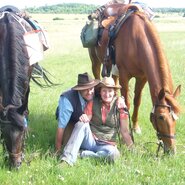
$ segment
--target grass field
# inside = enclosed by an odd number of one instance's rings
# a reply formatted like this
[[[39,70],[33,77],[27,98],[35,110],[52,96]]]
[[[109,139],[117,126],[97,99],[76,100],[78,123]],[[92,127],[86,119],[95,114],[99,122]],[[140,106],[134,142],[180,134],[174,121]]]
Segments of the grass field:
[[[142,135],[134,135],[136,144],[136,149],[132,152],[127,152],[123,146],[121,159],[115,165],[109,165],[102,162],[91,159],[83,160],[79,159],[74,167],[69,167],[61,168],[58,164],[57,158],[53,155],[54,149],[55,135],[57,124],[55,117],[55,111],[61,92],[75,85],[77,80],[77,74],[87,71],[91,74],[91,65],[87,50],[82,47],[80,39],[80,32],[86,21],[86,15],[52,15],[31,15],[36,19],[48,30],[49,37],[51,46],[49,50],[45,52],[45,59],[40,64],[48,70],[52,74],[51,79],[56,83],[62,84],[51,88],[41,89],[32,82],[31,85],[31,91],[29,99],[29,108],[30,112],[29,123],[29,135],[26,144],[26,159],[19,171],[11,171],[4,165],[2,153],[2,148],[0,145],[0,164],[1,168],[0,175],[0,184],[6,185],[15,185],[22,184],[39,185],[43,184],[48,185],[62,184],[71,185],[119,185],[117,184],[127,185],[131,184],[136,185],[163,185],[167,184],[180,185],[185,185],[185,170],[184,166],[185,162],[185,92],[184,88],[185,86],[184,74],[185,68],[185,19],[179,16],[173,17],[164,17],[153,19],[160,34],[161,38],[170,66],[174,84],[174,88],[181,83],[182,87],[181,95],[178,99],[182,107],[182,112],[176,125],[177,135],[176,141],[177,145],[177,152],[176,156],[164,157],[161,152],[159,159],[155,156],[157,147],[156,143],[157,139],[153,128],[149,120],[149,115],[152,108],[148,85],[144,89],[141,107],[139,113],[140,124],[142,129]],[[54,17],[59,17],[64,20],[53,21]],[[130,88],[133,89],[133,80]],[[130,96],[133,97],[133,91]]]

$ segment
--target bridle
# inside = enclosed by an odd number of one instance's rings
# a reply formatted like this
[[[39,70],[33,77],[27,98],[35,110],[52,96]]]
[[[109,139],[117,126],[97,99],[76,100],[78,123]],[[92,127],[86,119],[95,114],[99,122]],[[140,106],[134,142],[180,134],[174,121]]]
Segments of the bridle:
[[[4,138],[0,138],[2,139],[3,148],[5,153],[6,153],[6,151],[9,156],[10,161],[13,161],[14,158],[16,160],[20,158],[21,159],[21,163],[22,161],[24,157],[23,158],[24,154],[23,156],[24,152],[25,145],[24,140],[25,142],[25,130],[23,130],[23,136],[19,136],[22,137],[22,144],[21,151],[16,153],[17,152],[13,153],[15,152],[10,152],[5,143],[5,142]]]
[[[160,132],[159,129],[157,122],[158,117],[156,113],[155,112],[156,108],[159,107],[165,107],[169,109],[169,114],[171,119],[177,120],[178,118],[179,117],[175,114],[170,105],[164,104],[155,104],[150,114],[150,120],[153,124],[156,129],[156,134],[158,138],[159,142],[157,153],[157,156],[160,148],[161,146],[165,151],[164,146],[164,144],[162,140],[162,138],[176,139],[175,138],[175,133],[174,135],[166,134]],[[161,116],[159,116],[159,119],[163,119],[163,117]]]
[[[178,118],[179,117],[175,114],[170,105],[162,104],[158,104],[154,105],[154,106],[151,113],[150,114],[150,121],[155,125],[157,133],[158,138],[161,139],[163,137],[173,139],[175,139],[175,135],[164,134],[159,131],[157,121],[157,114],[155,112],[156,107],[165,107],[169,109],[169,114],[171,118],[172,119],[177,120]],[[162,118],[162,117],[163,116],[159,117]]]

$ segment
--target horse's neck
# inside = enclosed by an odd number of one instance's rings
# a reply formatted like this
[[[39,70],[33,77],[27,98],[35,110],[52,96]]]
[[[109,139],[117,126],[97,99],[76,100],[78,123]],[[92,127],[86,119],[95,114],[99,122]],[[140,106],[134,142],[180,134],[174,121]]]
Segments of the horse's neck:
[[[155,66],[157,67],[152,67],[156,69],[153,69],[152,71],[148,69],[147,71],[148,71],[147,73],[149,86],[152,100],[153,104],[155,104],[158,97],[159,91],[163,88],[167,91],[172,93],[173,88],[172,85],[172,81],[171,74],[167,69],[165,70],[156,70],[159,69],[159,66]]]

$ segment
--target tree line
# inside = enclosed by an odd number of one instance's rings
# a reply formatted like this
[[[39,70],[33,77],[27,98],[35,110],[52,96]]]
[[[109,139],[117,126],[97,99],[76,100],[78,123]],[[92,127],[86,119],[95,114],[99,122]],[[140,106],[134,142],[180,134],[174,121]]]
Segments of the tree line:
[[[63,14],[88,14],[92,12],[92,11],[97,9],[99,7],[95,5],[80,4],[76,3],[62,3],[64,4],[51,5],[49,6],[47,5],[39,7],[32,7],[24,9],[30,13],[46,13]]]
[[[91,13],[99,7],[100,6],[95,5],[91,5],[75,3],[65,3],[61,4],[53,5],[48,6],[47,4],[44,6],[38,7],[34,7],[26,8],[24,9],[30,13],[45,13],[64,14],[89,14]],[[185,8],[153,8],[154,12],[159,13],[184,13],[185,15]]]

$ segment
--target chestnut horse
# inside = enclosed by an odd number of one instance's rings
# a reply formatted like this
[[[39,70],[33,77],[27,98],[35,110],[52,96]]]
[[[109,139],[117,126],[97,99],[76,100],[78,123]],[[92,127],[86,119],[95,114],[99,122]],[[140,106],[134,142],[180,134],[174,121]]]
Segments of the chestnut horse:
[[[120,85],[122,86],[121,93],[125,98],[126,104],[130,109],[129,94],[129,80],[134,77],[136,79],[135,84],[135,90],[133,115],[132,116],[133,128],[136,132],[140,132],[140,128],[138,122],[138,113],[141,100],[141,95],[143,88],[148,80],[153,107],[151,114],[150,119],[157,133],[158,139],[164,143],[164,152],[169,152],[167,151],[175,152],[175,128],[177,116],[180,110],[179,106],[175,98],[180,94],[180,86],[173,92],[172,78],[168,63],[163,50],[161,46],[160,39],[154,25],[148,18],[145,13],[138,11],[131,13],[120,27],[118,32],[111,44],[114,48],[115,63],[116,63],[118,69]],[[112,64],[110,58],[105,61],[106,54],[109,36],[108,29],[104,29],[103,34],[96,46],[88,49],[90,58],[92,62],[92,70],[95,78],[100,79],[101,64],[103,63],[103,70],[107,70],[107,74],[103,71],[103,75],[109,76],[110,74]],[[108,7],[109,8],[115,5],[111,5],[105,8],[104,13]]]
[[[37,73],[40,69],[37,63],[32,65],[30,63],[25,41],[23,36],[33,30],[29,23],[22,17],[18,15],[19,11],[18,9],[12,6],[5,6],[0,9],[0,132],[1,138],[4,142],[4,149],[8,152],[9,156],[10,166],[18,168],[21,165],[23,157],[24,139],[26,129],[25,122],[26,114],[28,110],[29,83],[32,74],[32,70],[36,67]]]

